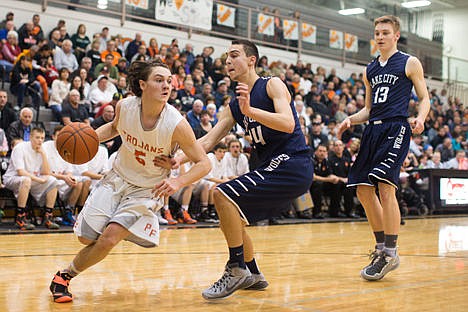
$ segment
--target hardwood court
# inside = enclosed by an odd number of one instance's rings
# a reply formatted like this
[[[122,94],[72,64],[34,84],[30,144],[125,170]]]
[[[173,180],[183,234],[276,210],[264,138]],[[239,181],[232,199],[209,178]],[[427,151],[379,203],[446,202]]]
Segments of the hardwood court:
[[[239,291],[226,300],[208,302],[201,298],[201,291],[220,276],[228,256],[223,237],[219,229],[194,229],[164,230],[161,234],[161,247],[151,249],[143,249],[126,242],[121,244],[102,262],[72,281],[71,290],[75,297],[74,303],[58,304],[52,302],[48,287],[54,272],[68,263],[81,246],[71,234],[0,235],[0,261],[1,273],[0,296],[0,311],[221,311],[409,311],[468,311],[468,217],[409,220],[403,228],[400,243],[401,267],[379,282],[366,282],[359,277],[359,270],[369,262],[366,255],[372,244],[367,222],[307,224],[259,227],[248,229],[256,243],[257,261],[271,285],[265,292]]]

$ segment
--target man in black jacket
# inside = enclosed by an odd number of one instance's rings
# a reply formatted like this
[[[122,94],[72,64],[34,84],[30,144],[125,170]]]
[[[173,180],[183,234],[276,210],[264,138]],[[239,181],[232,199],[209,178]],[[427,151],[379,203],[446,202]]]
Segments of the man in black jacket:
[[[19,120],[18,119],[16,112],[12,109],[10,104],[8,102],[8,95],[6,91],[4,90],[0,90],[0,128],[6,131],[12,122]]]

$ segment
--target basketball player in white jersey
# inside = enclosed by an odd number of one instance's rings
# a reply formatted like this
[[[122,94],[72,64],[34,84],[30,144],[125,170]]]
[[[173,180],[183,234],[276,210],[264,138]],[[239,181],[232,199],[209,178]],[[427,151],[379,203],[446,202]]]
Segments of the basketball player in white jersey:
[[[77,219],[74,229],[80,242],[86,245],[77,255],[68,267],[56,273],[50,287],[55,302],[68,302],[74,300],[68,289],[70,280],[86,269],[104,259],[116,244],[124,239],[145,247],[156,247],[159,242],[159,226],[156,211],[162,207],[164,196],[170,196],[183,186],[189,185],[205,176],[211,169],[210,162],[201,146],[196,142],[194,134],[190,126],[177,110],[167,103],[171,90],[172,75],[167,66],[159,61],[148,62],[136,61],[131,66],[129,73],[129,81],[131,89],[136,96],[125,98],[116,105],[115,119],[96,130],[101,143],[120,135],[123,143],[118,152],[111,171],[104,176],[90,195]],[[188,172],[175,178],[169,178],[170,169],[154,166],[154,159],[163,155],[171,155],[178,145],[194,164]]]

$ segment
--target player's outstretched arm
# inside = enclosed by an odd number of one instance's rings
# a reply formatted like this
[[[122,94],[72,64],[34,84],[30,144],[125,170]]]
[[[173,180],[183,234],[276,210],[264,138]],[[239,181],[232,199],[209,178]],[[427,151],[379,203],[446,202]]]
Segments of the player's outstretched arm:
[[[243,114],[272,129],[288,133],[292,133],[294,131],[295,125],[294,117],[290,105],[291,97],[284,83],[278,77],[272,77],[267,84],[267,91],[268,95],[272,100],[274,104],[275,112],[268,112],[264,110],[256,108],[250,106],[250,92],[247,85],[239,83],[236,90],[238,94],[237,98],[239,103],[240,108]]]
[[[208,158],[200,143],[196,141],[193,131],[188,122],[184,119],[182,119],[177,126],[172,137],[172,143],[177,143],[188,158],[190,160],[195,164],[189,170],[175,178],[168,178],[155,185],[153,192],[155,197],[164,196],[169,196],[173,194],[182,187],[189,185],[199,180],[208,174],[211,169],[211,163]]]
[[[211,151],[213,147],[223,139],[235,125],[236,123],[232,115],[229,106],[220,113],[218,117],[218,121],[214,127],[205,135],[198,140],[198,141],[206,152]]]
[[[426,85],[424,77],[423,68],[419,60],[415,57],[410,57],[406,65],[406,75],[410,78],[413,83],[414,88],[418,97],[419,103],[418,110],[418,114],[417,118],[412,118],[410,121],[413,133],[418,134],[422,133],[424,129],[424,123],[427,115],[430,109],[429,96]]]
[[[112,122],[107,123],[96,129],[96,132],[98,136],[99,140],[100,143],[105,142],[112,139],[118,135],[117,127],[119,119],[120,113],[120,109],[121,101],[119,101],[116,106],[115,111],[115,116]]]

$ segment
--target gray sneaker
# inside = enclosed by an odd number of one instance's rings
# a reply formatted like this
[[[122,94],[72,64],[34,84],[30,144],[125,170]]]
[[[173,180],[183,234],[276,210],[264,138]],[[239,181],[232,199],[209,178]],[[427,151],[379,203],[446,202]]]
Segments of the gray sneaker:
[[[258,274],[253,274],[251,275],[254,281],[252,285],[244,289],[249,290],[263,290],[268,287],[269,284],[262,273]]]
[[[382,251],[377,257],[368,267],[364,268],[361,272],[361,277],[367,280],[372,281],[379,280],[383,278],[387,273],[398,268],[399,264],[399,256],[392,257],[388,255]]]
[[[382,250],[380,249],[375,249],[375,250],[371,252],[369,249],[369,253],[370,252],[368,256],[371,261],[367,266],[362,269],[362,271],[364,271],[366,270],[374,264],[380,254],[381,254]]]
[[[247,268],[244,269],[239,267],[237,263],[229,263],[225,265],[225,270],[221,278],[210,287],[204,290],[202,293],[203,298],[209,300],[226,298],[233,294],[236,290],[248,288],[248,287],[252,286],[255,281]]]

